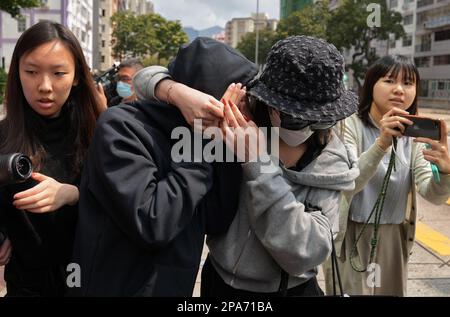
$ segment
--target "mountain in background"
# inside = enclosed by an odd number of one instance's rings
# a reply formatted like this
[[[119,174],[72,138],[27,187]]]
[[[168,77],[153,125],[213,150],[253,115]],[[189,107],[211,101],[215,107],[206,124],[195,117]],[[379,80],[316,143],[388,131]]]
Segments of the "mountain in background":
[[[211,37],[216,34],[221,33],[225,29],[219,26],[216,26],[205,29],[201,30],[197,30],[191,27],[185,27],[183,28],[184,32],[188,35],[189,39],[189,42],[192,42],[195,38],[200,36],[205,37]]]

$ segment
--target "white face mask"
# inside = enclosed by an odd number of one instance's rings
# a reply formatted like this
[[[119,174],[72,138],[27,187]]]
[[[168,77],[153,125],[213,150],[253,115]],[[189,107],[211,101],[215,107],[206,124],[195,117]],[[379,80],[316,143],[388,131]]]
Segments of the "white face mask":
[[[280,127],[281,123],[279,112],[273,110],[269,110],[269,114],[271,123],[273,127],[279,127],[279,136],[288,146],[295,147],[299,145],[304,143],[314,132],[308,126],[300,130],[291,130]]]

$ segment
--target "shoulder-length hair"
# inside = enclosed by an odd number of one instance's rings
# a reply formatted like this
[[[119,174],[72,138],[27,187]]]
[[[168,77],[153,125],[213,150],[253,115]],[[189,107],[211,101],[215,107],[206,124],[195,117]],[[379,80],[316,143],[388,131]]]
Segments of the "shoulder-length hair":
[[[366,126],[373,126],[369,118],[369,114],[373,99],[373,90],[375,85],[379,79],[389,74],[389,77],[396,78],[399,72],[403,70],[403,80],[415,82],[416,88],[416,95],[410,107],[405,110],[414,115],[417,114],[417,96],[419,92],[420,76],[418,70],[414,64],[413,61],[406,57],[401,55],[387,55],[377,60],[368,70],[366,74],[364,84],[360,96],[360,101],[358,111],[358,115]]]
[[[99,114],[94,83],[80,45],[77,39],[69,29],[58,23],[47,21],[41,21],[25,31],[18,40],[13,53],[7,80],[5,102],[6,116],[0,123],[1,138],[0,143],[0,153],[7,153],[21,152],[31,157],[36,170],[40,170],[42,162],[46,154],[45,149],[37,138],[35,133],[37,128],[31,118],[34,114],[25,97],[19,75],[19,64],[21,57],[42,45],[55,40],[61,43],[70,51],[74,58],[75,68],[75,78],[77,85],[72,87],[68,99],[63,107],[68,108],[70,121],[70,135],[74,138],[69,142],[73,142],[72,162],[73,172],[78,174],[81,170],[82,163],[92,138],[97,118]]]

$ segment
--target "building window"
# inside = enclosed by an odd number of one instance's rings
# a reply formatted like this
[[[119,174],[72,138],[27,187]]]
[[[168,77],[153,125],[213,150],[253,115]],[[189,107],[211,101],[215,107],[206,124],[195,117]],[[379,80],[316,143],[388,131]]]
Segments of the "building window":
[[[86,42],[86,32],[85,31],[81,31],[81,40],[83,43]]]
[[[413,22],[413,15],[411,14],[412,15],[407,15],[403,17],[403,24],[406,25],[411,25]]]
[[[104,63],[105,61],[105,57],[103,54],[101,57],[101,62]]]
[[[433,4],[434,0],[418,0],[417,4],[417,8],[418,8],[429,5]]]
[[[450,80],[431,80],[431,88],[429,93],[429,97],[433,98],[440,99],[448,100],[450,97]]]
[[[420,86],[419,84],[420,89],[419,94],[420,97],[428,97],[429,95],[429,80],[420,80]]]
[[[101,26],[101,30],[104,34],[105,30],[105,26],[103,23]]]
[[[441,31],[435,32],[435,41],[439,41],[450,40],[450,30],[443,30],[445,31]]]
[[[102,17],[105,17],[106,15],[106,10],[104,9],[102,9]]]
[[[18,25],[18,32],[20,33],[25,31],[26,29],[26,18],[23,16],[22,16],[17,19]]]
[[[105,40],[102,40],[101,43],[102,48],[106,47],[105,46]]]
[[[389,48],[394,49],[396,46],[396,40],[394,39],[390,39],[389,42]]]
[[[389,8],[396,8],[398,5],[398,0],[390,0],[389,3]]]
[[[435,66],[438,65],[449,65],[450,63],[450,55],[441,55],[439,56],[434,56],[434,60],[433,63]]]
[[[407,36],[403,37],[402,45],[403,47],[407,47],[412,45],[412,36],[410,35],[405,35]]]
[[[431,57],[429,56],[425,56],[423,57],[418,57],[414,58],[415,65],[418,67],[429,67],[431,66],[430,61],[431,63]]]

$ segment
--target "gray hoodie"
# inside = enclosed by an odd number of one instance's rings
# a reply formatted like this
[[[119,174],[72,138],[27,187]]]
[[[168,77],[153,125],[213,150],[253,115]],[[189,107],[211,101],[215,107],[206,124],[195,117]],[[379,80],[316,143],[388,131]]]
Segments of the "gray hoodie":
[[[207,242],[210,252],[211,261],[216,270],[227,284],[235,288],[255,292],[275,292],[279,289],[282,268],[289,273],[289,288],[302,284],[317,274],[317,267],[331,254],[331,225],[334,233],[338,231],[338,212],[340,191],[352,190],[355,184],[354,180],[360,174],[356,164],[356,158],[352,157],[340,139],[333,133],[331,140],[316,159],[299,172],[277,166],[274,173],[261,173],[261,162],[252,162],[243,164],[244,179],[241,188],[241,195],[237,213],[226,235],[208,238]],[[318,207],[305,211],[305,203]]]

